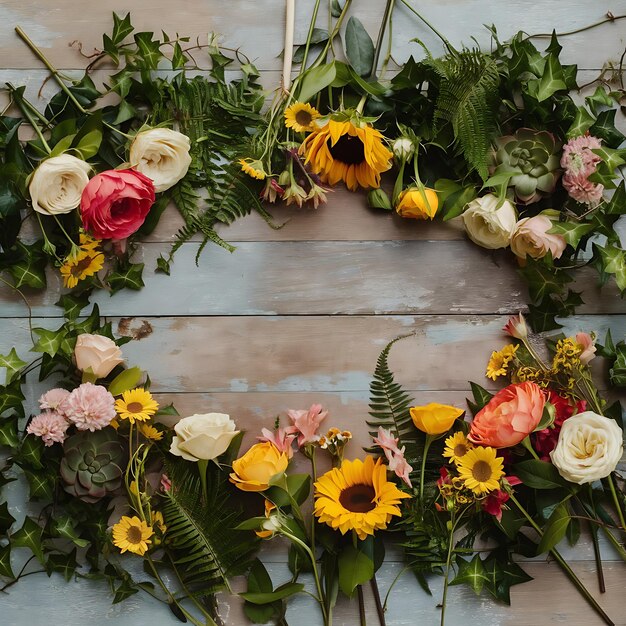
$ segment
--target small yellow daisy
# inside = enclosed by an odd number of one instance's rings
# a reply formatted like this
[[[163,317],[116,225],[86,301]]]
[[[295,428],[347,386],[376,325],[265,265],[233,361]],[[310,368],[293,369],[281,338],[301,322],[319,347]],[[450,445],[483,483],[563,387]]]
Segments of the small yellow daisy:
[[[115,405],[115,409],[121,419],[128,419],[132,425],[137,421],[139,422],[146,421],[157,412],[159,406],[150,393],[142,388],[137,388],[123,392],[121,399],[116,400]]]
[[[248,158],[244,159],[239,159],[239,163],[242,171],[251,177],[256,179],[261,180],[265,179],[267,175],[260,160],[255,160]]]
[[[463,432],[459,431],[448,437],[445,441],[445,448],[443,454],[444,457],[449,458],[451,462],[458,463],[463,456],[471,449],[475,446],[471,443],[467,438]]]
[[[132,517],[122,516],[120,522],[113,526],[112,532],[113,538],[113,544],[120,549],[122,553],[128,551],[143,556],[148,549],[151,542],[150,538],[154,533],[153,529],[142,520],[135,516]]]
[[[500,376],[506,375],[509,363],[512,361],[519,346],[511,344],[507,344],[500,351],[492,352],[486,371],[486,377],[496,380]]]
[[[478,495],[484,494],[494,490],[498,489],[500,485],[499,481],[504,476],[503,463],[503,459],[496,456],[496,449],[489,447],[477,447],[467,452],[458,462],[457,467],[459,473],[459,477],[463,479],[466,487]]]
[[[139,432],[145,437],[153,441],[160,441],[163,437],[163,433],[156,428],[150,424],[144,423],[139,423]]]
[[[68,256],[64,261],[60,268],[60,272],[63,279],[64,288],[72,288],[76,287],[78,283],[88,277],[95,275],[104,266],[104,255],[100,252],[90,249],[81,249],[76,254]]]
[[[162,535],[166,532],[167,528],[165,524],[162,512],[158,511],[151,511],[151,523],[153,528],[157,528]]]
[[[284,116],[285,118],[285,126],[292,129],[297,132],[310,131],[314,129],[314,121],[320,117],[320,113],[313,107],[307,103],[296,102],[285,110]]]

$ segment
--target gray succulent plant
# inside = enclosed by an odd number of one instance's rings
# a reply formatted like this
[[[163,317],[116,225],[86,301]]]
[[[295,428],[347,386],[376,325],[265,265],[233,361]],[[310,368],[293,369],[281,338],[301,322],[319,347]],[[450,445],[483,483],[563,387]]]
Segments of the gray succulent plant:
[[[60,467],[60,473],[64,483],[65,491],[86,502],[93,503],[118,489],[121,485],[127,456],[124,444],[112,428],[106,428],[97,432],[81,431],[68,438],[64,444],[64,455]]]
[[[560,169],[560,159],[561,143],[557,141],[554,135],[547,131],[538,131],[528,128],[521,128],[513,135],[506,135],[496,140],[492,158],[491,174],[512,173],[508,186],[513,188],[518,202],[526,205],[536,202],[553,192],[561,173]]]

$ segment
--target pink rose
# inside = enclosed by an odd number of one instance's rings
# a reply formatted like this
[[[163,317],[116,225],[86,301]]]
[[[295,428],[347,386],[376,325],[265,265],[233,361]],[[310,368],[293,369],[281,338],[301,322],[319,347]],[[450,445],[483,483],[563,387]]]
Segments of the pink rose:
[[[566,247],[566,242],[563,236],[558,234],[548,234],[548,231],[552,229],[553,225],[551,220],[547,216],[539,214],[533,217],[520,219],[517,224],[513,233],[510,244],[511,249],[515,255],[523,259],[529,256],[535,259],[543,258],[549,251],[554,259],[559,259]]]
[[[141,226],[155,200],[155,190],[152,180],[139,172],[128,170],[111,170],[100,173],[91,179],[82,193],[80,211],[85,229],[98,239],[124,239],[137,231]]]
[[[499,448],[505,448],[513,446],[519,443],[535,430],[540,423],[546,400],[545,394],[536,383],[528,381],[517,384],[512,384],[498,392],[481,411],[477,413],[472,422],[468,439],[478,445]]]

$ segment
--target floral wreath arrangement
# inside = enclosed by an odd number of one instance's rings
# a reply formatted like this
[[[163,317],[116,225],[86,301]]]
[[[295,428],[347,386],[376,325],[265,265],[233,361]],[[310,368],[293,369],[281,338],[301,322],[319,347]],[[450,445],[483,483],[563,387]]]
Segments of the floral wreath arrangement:
[[[0,268],[9,272],[14,288],[46,286],[45,267],[50,260],[60,268],[66,288],[140,289],[143,264],[131,262],[132,240],[152,232],[169,201],[174,201],[185,221],[168,258],[160,256],[156,269],[168,273],[173,252],[196,233],[203,235],[198,254],[210,240],[233,250],[214,229],[255,210],[273,225],[261,202],[319,206],[336,183],[344,182],[350,190],[369,189],[369,205],[419,220],[461,217],[470,240],[489,250],[511,248],[529,288],[529,318],[537,331],[559,328],[556,317],[571,314],[582,301],[579,293],[569,288],[575,269],[589,264],[599,271],[601,285],[613,276],[622,294],[626,288],[626,255],[614,226],[626,207],[626,189],[615,181],[626,158],[614,119],[624,94],[621,72],[602,72],[596,91],[578,105],[570,94],[577,89],[577,66],[560,64],[561,47],[555,34],[542,54],[522,32],[503,44],[492,26],[494,50],[456,49],[405,0],[400,1],[442,39],[447,54],[435,59],[425,47],[422,61],[411,58],[390,77],[391,37],[379,68],[385,35],[393,20],[395,0],[388,0],[375,45],[356,16],[347,17],[352,1],[331,2],[331,30],[316,28],[320,3],[316,0],[305,44],[293,47],[293,21],[287,23],[282,86],[266,114],[261,114],[264,96],[255,67],[238,51],[228,58],[212,36],[206,44],[188,45],[188,38],[135,32],[129,17],[114,16],[113,32],[103,36],[103,49],[93,53],[83,79],[73,82],[61,74],[19,27],[15,30],[47,67],[61,89],[42,113],[24,97],[24,87],[8,86],[9,95],[20,115],[0,117],[1,189]],[[97,89],[89,74],[105,60],[117,68],[105,85]],[[391,197],[380,188],[382,175],[397,166]],[[206,49],[212,67],[206,75],[193,55]],[[235,60],[240,77],[226,82],[225,71]],[[36,239],[21,225],[25,218],[36,219]],[[35,137],[23,142],[18,135],[21,126],[30,126]],[[334,47],[341,38],[346,61],[336,59]],[[301,68],[292,83],[288,80],[294,63]],[[164,77],[155,70],[171,67],[173,77]],[[112,264],[104,271],[105,252],[111,252]],[[623,18],[609,13],[605,22]],[[111,93],[119,102],[109,105]]]

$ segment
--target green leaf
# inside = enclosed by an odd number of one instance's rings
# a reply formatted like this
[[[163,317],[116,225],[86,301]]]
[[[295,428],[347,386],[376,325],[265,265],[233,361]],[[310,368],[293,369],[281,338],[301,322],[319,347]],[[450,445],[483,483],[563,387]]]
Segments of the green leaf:
[[[142,370],[138,367],[133,367],[123,371],[113,379],[109,385],[108,389],[112,396],[116,396],[120,395],[126,391],[135,388],[143,377]]]
[[[443,220],[447,221],[461,215],[469,202],[476,198],[477,192],[476,187],[472,184],[463,186],[453,180],[440,178],[436,181],[434,187],[437,191],[443,214]]]
[[[535,489],[557,489],[571,486],[566,480],[561,477],[556,468],[550,463],[534,459],[521,462],[514,465],[511,473],[516,476],[526,485]]]
[[[26,517],[22,527],[11,536],[11,545],[14,547],[24,547],[30,549],[40,562],[44,565],[44,557],[42,545],[42,536],[43,530],[31,517]]]
[[[556,56],[551,54],[547,57],[545,67],[541,77],[537,80],[528,81],[527,86],[528,93],[539,102],[543,102],[552,96],[558,91],[567,90],[567,85],[561,64]]]
[[[8,447],[13,449],[17,448],[19,444],[18,431],[18,416],[11,416],[4,418],[0,418],[0,447]],[[4,396],[0,395],[0,401]]]
[[[626,149],[614,149],[606,147],[602,147],[597,149],[593,149],[592,152],[601,158],[608,168],[612,175],[615,171],[615,170],[626,163],[625,157],[626,155]]]
[[[79,316],[81,311],[89,304],[89,293],[85,292],[78,295],[73,293],[62,295],[55,305],[63,308],[64,312],[64,316],[67,320],[72,321],[76,320]]]
[[[50,330],[42,328],[33,328],[33,332],[39,337],[31,350],[34,352],[45,353],[53,357],[56,355],[67,332],[66,328],[62,327],[57,330]]]
[[[610,109],[599,113],[596,121],[589,129],[589,133],[604,140],[606,146],[613,148],[619,147],[626,139],[626,138],[615,126],[615,121],[616,109]]]
[[[324,44],[328,39],[329,35],[327,30],[318,28],[314,28],[311,35],[309,53],[310,55],[315,46],[319,51],[319,44]],[[306,45],[302,44],[295,49],[293,57],[293,64],[301,64],[304,58],[304,53]],[[310,56],[308,60],[312,59]]]
[[[92,130],[80,139],[79,143],[74,147],[80,154],[83,160],[87,160],[97,154],[102,140],[102,132],[99,130]]]
[[[343,593],[351,598],[357,586],[371,580],[374,575],[374,562],[371,558],[352,544],[348,544],[342,551],[338,560],[339,582],[339,586]]]
[[[114,11],[113,14],[114,26],[111,39],[114,44],[117,45],[123,42],[123,41],[134,29],[131,23],[130,16],[130,11],[122,20]]]
[[[60,155],[68,150],[74,141],[75,135],[71,134],[72,135],[67,135],[59,140],[54,146],[49,156],[52,157]]]
[[[340,17],[342,11],[345,4],[345,0],[332,0],[331,5],[331,13],[332,17],[336,18]]]
[[[34,469],[41,469],[44,467],[41,461],[44,451],[44,445],[40,437],[33,435],[27,435],[22,441],[18,456],[19,464],[26,464]]]
[[[62,574],[66,581],[69,582],[72,578],[76,570],[79,566],[76,557],[76,547],[68,554],[53,554],[49,555],[45,566],[49,577],[53,571]]]
[[[502,563],[495,559],[491,559],[485,563],[485,572],[489,579],[489,583],[485,586],[495,598],[504,602],[510,605],[510,587],[519,584],[532,580],[532,577],[527,574],[521,567],[514,562],[510,561]]]
[[[578,246],[580,239],[594,230],[594,225],[590,223],[554,222],[552,228],[547,232],[550,234],[559,234],[563,236],[566,242],[574,248]]]
[[[160,59],[164,57],[163,56],[160,50],[160,45],[158,40],[152,40],[153,34],[152,32],[142,32],[134,34],[134,39],[138,47],[139,56],[145,65],[146,69],[153,70],[157,70]]]
[[[19,358],[14,346],[7,355],[0,354],[0,367],[6,368],[6,384],[10,383],[15,379],[19,372],[27,363]]]
[[[570,517],[565,504],[560,504],[554,511],[550,518],[541,538],[537,551],[538,555],[549,551],[561,541],[565,536],[570,521]]]
[[[455,577],[450,581],[450,585],[466,584],[471,587],[476,595],[480,595],[484,585],[489,580],[486,574],[484,566],[479,554],[476,554],[471,561],[467,561],[459,557],[457,560],[458,571]]]
[[[54,480],[51,481],[47,472],[33,471],[24,468],[23,471],[26,478],[29,484],[29,494],[31,499],[38,500],[50,501],[53,499],[54,491]]]
[[[180,45],[177,41],[174,46],[174,51],[172,57],[172,68],[175,69],[183,68],[188,60],[186,55],[184,54]]]
[[[161,254],[157,259],[157,268],[155,271],[161,272],[169,276],[171,271],[170,262]]]
[[[257,558],[251,568],[247,578],[247,593],[266,593],[274,591],[271,579],[263,563]],[[277,612],[277,607],[273,605],[256,605],[249,602],[244,603],[244,612],[249,619],[255,623],[267,623]]]
[[[470,385],[474,400],[472,404],[468,399],[468,405],[472,411],[474,415],[483,408],[493,398],[493,394],[485,389],[481,386],[476,383],[470,381]]]
[[[113,125],[119,125],[125,122],[134,118],[138,115],[137,110],[126,100],[121,100],[118,106],[116,118],[113,121]]]
[[[11,553],[11,543],[4,546],[0,546],[0,576],[14,580],[15,578],[11,565],[11,561],[10,557]]]
[[[37,289],[43,289],[47,283],[45,272],[45,268],[47,263],[45,256],[37,256],[30,253],[27,257],[11,265],[8,269],[14,280],[16,289],[25,286]]]
[[[300,583],[290,583],[292,582],[282,585],[272,592],[249,592],[241,593],[240,596],[247,602],[258,605],[262,605],[269,604],[296,594],[300,592],[304,589],[304,585]]]
[[[9,511],[7,502],[0,503],[0,535],[7,534],[15,520]]]
[[[607,245],[603,247],[594,244],[594,250],[598,251],[602,265],[602,271],[614,275],[618,288],[622,291],[626,290],[626,251],[611,245]]]
[[[567,138],[569,139],[578,137],[584,135],[587,130],[594,124],[595,118],[589,113],[585,107],[579,105],[575,118],[567,132]]]
[[[89,545],[89,540],[81,539],[77,533],[75,527],[74,522],[70,516],[62,516],[55,519],[53,528],[55,533],[59,536],[70,540],[77,546],[83,548]]]
[[[346,56],[351,66],[359,76],[366,76],[371,73],[374,56],[374,45],[371,38],[358,18],[351,16],[347,23],[344,39]]]
[[[617,187],[608,203],[604,207],[604,213],[610,215],[622,215],[626,214],[626,191],[624,181],[622,181],[618,187]]]
[[[112,272],[108,276],[108,282],[112,290],[111,295],[113,295],[122,289],[127,288],[133,290],[140,290],[144,285],[142,275],[144,267],[144,263],[139,263],[137,264],[131,264],[124,269]]]
[[[335,79],[337,74],[335,64],[336,63],[332,62],[308,70],[304,73],[299,91],[297,95],[298,100],[302,102],[306,102],[311,99],[321,91],[330,85]]]

